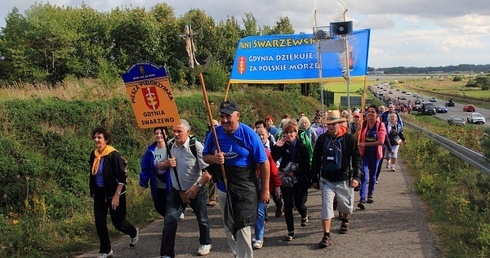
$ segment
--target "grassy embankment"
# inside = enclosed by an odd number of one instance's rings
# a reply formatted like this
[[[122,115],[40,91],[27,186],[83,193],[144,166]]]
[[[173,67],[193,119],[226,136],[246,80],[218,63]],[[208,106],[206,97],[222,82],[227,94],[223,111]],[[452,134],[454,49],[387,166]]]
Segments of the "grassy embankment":
[[[55,89],[43,86],[36,88],[18,86],[0,90],[0,129],[2,136],[0,140],[0,199],[2,209],[0,213],[0,257],[19,257],[28,254],[32,257],[45,257],[56,253],[59,257],[70,256],[77,252],[97,248],[96,235],[92,212],[92,202],[88,194],[88,155],[94,148],[89,133],[92,128],[102,125],[112,130],[114,137],[114,146],[129,162],[128,195],[128,219],[140,227],[158,218],[147,190],[143,196],[138,196],[139,162],[148,145],[154,140],[151,129],[140,130],[135,122],[131,107],[123,86],[112,89],[106,89],[88,81],[80,81],[66,84]],[[241,105],[242,121],[249,124],[263,118],[270,113],[278,120],[283,114],[288,113],[294,117],[301,111],[311,115],[319,107],[318,101],[290,91],[279,92],[254,88],[234,88],[228,97]],[[174,92],[180,115],[190,122],[194,134],[203,139],[208,125],[207,116],[200,91]],[[217,110],[224,94],[209,94],[213,114],[217,114]],[[109,227],[111,236],[118,236],[113,227]]]
[[[70,256],[75,252],[96,248],[93,239],[97,239],[93,222],[91,201],[88,196],[87,173],[87,159],[93,145],[88,132],[99,123],[113,130],[115,138],[115,146],[129,161],[129,220],[141,226],[157,218],[148,193],[141,197],[137,195],[138,185],[139,159],[152,139],[151,130],[140,130],[136,125],[122,85],[114,90],[108,90],[86,81],[56,88],[26,89],[19,87],[0,91],[0,111],[1,131],[0,150],[2,205],[0,216],[0,257],[16,257],[28,254],[39,257],[51,255]],[[490,178],[473,169],[418,133],[407,130],[409,144],[402,148],[401,154],[415,180],[414,189],[421,194],[428,207],[430,221],[437,234],[439,244],[448,257],[489,257],[490,229],[490,199],[487,192],[490,187]],[[243,110],[243,119],[247,124],[259,119],[270,113],[276,118],[287,112],[294,116],[301,110],[309,113],[318,108],[318,101],[290,92],[264,91],[253,88],[247,89],[234,87],[229,98],[239,102]],[[193,132],[202,139],[207,123],[200,91],[190,92],[174,92],[182,118],[188,119],[193,127]],[[467,146],[478,148],[479,144],[477,135],[483,135],[476,127],[450,128],[424,117],[423,125],[437,123],[432,129]],[[215,112],[223,94],[209,94]],[[110,227],[112,237],[118,234]]]

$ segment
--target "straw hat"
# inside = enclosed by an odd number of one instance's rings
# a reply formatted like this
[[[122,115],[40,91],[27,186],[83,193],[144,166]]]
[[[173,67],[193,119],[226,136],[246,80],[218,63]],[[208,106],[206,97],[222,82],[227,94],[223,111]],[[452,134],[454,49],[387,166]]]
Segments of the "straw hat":
[[[346,121],[346,118],[342,117],[340,111],[338,110],[328,110],[326,113],[326,117],[324,121],[326,121],[323,123],[328,124],[344,122]]]

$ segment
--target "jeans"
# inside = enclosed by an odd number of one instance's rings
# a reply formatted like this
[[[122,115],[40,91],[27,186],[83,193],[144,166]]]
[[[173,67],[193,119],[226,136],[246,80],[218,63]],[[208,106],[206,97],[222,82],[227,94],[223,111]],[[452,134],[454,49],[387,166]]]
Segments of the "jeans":
[[[258,207],[257,216],[255,224],[255,239],[258,240],[263,240],[265,231],[265,225],[266,207],[266,203],[259,202]]]
[[[362,167],[364,175],[361,181],[362,186],[360,190],[360,197],[361,201],[365,201],[367,198],[367,196],[373,196],[376,183],[376,176],[378,165],[380,161],[379,159],[367,157],[362,157]]]
[[[179,220],[184,208],[178,189],[177,191],[172,187],[167,198],[167,209],[164,224],[160,252],[160,256],[165,256],[175,257],[175,239]],[[207,191],[203,188],[197,195],[195,199],[191,199],[190,205],[194,212],[199,225],[199,241],[201,245],[211,244],[209,220],[207,212]]]

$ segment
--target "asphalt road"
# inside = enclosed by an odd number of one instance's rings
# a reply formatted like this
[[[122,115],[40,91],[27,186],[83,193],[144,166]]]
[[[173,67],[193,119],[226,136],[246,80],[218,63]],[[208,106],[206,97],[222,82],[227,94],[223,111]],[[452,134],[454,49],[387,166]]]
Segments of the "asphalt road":
[[[274,203],[269,207],[270,221],[266,228],[265,243],[263,248],[254,252],[255,257],[283,258],[301,257],[370,257],[443,257],[437,245],[429,224],[424,206],[412,186],[412,181],[402,163],[397,163],[398,172],[389,172],[383,167],[375,193],[373,204],[367,204],[366,210],[357,210],[350,218],[350,231],[344,235],[337,234],[340,227],[340,221],[336,219],[332,221],[332,245],[325,249],[319,249],[318,244],[322,236],[320,213],[321,209],[321,198],[319,190],[310,189],[307,205],[310,217],[308,227],[300,228],[300,215],[295,211],[295,226],[296,238],[289,243],[282,240],[287,233],[284,217],[274,218]],[[141,227],[140,242],[133,248],[128,247],[129,237],[113,239],[113,248],[115,257],[159,257],[159,249],[161,240],[162,220]],[[197,224],[194,214],[187,209],[185,219],[179,224],[176,243],[176,257],[195,257],[199,246],[198,239]],[[219,208],[217,206],[209,209],[211,224],[211,235],[213,242],[213,249],[209,257],[233,257],[226,244]],[[97,249],[76,257],[97,257]]]
[[[455,107],[447,107],[449,113],[437,113],[436,117],[445,121],[447,121],[448,117],[452,115],[458,115],[462,117],[466,120],[470,112],[464,112],[463,107],[467,104],[472,104],[470,100],[468,103],[459,103],[455,102]],[[430,96],[423,93],[419,93],[415,91],[408,90],[412,95],[403,94],[401,89],[399,92],[394,89],[392,94],[388,94],[389,90],[385,91],[381,89],[375,88],[375,91],[381,92],[385,95],[396,99],[396,98],[404,96],[408,99],[399,101],[403,102],[408,103],[409,99],[412,103],[417,99],[414,97],[414,93],[417,93],[423,97],[425,101],[429,101]],[[476,111],[484,116],[487,122],[483,125],[477,125],[479,126],[490,127],[490,110],[476,106]],[[436,102],[433,103],[435,107],[440,106],[444,106],[447,101],[449,100],[445,99],[440,99],[438,98]]]

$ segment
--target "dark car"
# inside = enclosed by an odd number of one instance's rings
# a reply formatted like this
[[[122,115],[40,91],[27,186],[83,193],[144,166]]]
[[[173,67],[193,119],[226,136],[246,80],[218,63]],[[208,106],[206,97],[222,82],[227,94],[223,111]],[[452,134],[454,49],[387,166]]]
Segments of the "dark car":
[[[417,111],[421,114],[426,115],[435,115],[436,113],[436,109],[433,103],[431,102],[423,102],[419,110]]]
[[[464,106],[463,109],[464,112],[476,112],[475,106],[468,104]]]
[[[448,124],[451,125],[465,125],[465,123],[466,123],[464,118],[460,116],[456,115],[454,115],[450,116],[447,120]]]
[[[447,107],[454,107],[455,105],[455,104],[452,99],[449,99],[449,102],[446,102],[445,105]]]
[[[447,113],[448,111],[446,107],[444,106],[437,106],[436,108],[436,112],[439,113]]]

